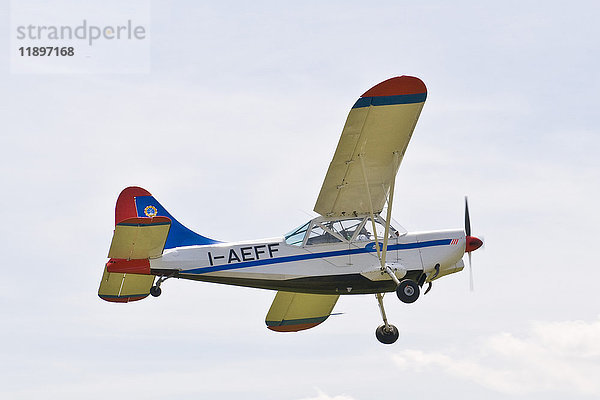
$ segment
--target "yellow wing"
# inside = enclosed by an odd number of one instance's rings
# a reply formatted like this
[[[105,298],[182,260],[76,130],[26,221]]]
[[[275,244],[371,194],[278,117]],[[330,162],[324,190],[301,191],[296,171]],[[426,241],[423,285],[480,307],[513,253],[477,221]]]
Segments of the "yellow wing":
[[[324,216],[336,217],[369,214],[371,203],[375,214],[381,212],[385,203],[392,181],[396,176],[397,170],[405,152],[427,96],[427,89],[420,79],[408,76],[402,76],[389,79],[375,86],[363,94],[350,111],[334,156],[327,173],[315,206],[314,211]]]
[[[285,292],[279,291],[276,296],[266,317],[266,324],[269,329],[280,332],[293,332],[308,329],[316,326],[325,321],[331,313],[340,295],[323,295]]]

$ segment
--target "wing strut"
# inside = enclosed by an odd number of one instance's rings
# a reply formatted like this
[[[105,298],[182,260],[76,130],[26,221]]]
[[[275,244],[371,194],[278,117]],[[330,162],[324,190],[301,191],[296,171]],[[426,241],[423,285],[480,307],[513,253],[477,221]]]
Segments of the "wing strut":
[[[369,209],[375,241],[378,258],[379,258],[382,270],[389,274],[393,281],[398,285],[400,282],[390,267],[386,265],[386,257],[389,234],[389,230],[391,222],[391,213],[395,184],[395,173],[391,180],[390,189],[387,200],[388,206],[384,232],[383,245],[382,249],[380,250],[376,227],[372,201],[371,198],[369,184],[365,167],[363,153],[357,155],[361,162],[361,167],[363,174],[368,200],[369,198]],[[397,151],[393,152],[394,157],[394,161],[392,164],[392,171],[396,172],[399,162],[399,155]]]
[[[389,236],[389,231],[391,220],[391,212],[392,208],[394,191],[395,187],[395,174],[391,181],[390,185],[390,189],[388,197],[388,203],[384,237],[383,253],[381,262],[382,268],[385,268],[386,255]],[[392,153],[394,154],[393,171],[397,171],[399,160],[398,152],[396,151]],[[397,278],[393,280],[397,282]],[[385,270],[389,273],[389,271]]]
[[[375,222],[372,200],[366,170],[364,163],[364,158],[362,152],[358,156],[359,160],[360,159],[363,176],[367,193],[367,197],[369,201],[369,211],[371,219],[373,232],[375,237],[375,243],[378,257],[381,263],[382,258],[381,251],[379,244]],[[383,268],[384,263],[381,267]]]

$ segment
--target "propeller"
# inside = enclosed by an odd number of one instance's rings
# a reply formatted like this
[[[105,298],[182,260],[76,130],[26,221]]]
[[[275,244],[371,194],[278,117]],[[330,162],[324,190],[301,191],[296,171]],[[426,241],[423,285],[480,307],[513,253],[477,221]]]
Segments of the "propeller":
[[[469,270],[470,282],[470,290],[473,291],[473,277],[471,259],[471,253],[479,248],[483,245],[483,241],[475,236],[471,236],[471,228],[469,210],[468,203],[468,199],[465,195],[465,228],[466,240],[465,251],[468,255]]]

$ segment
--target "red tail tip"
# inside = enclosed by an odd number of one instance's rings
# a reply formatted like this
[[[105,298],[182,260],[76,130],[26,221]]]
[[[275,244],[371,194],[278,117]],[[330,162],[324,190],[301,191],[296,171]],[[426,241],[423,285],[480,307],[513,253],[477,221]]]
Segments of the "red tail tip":
[[[149,192],[142,188],[138,187],[126,187],[120,194],[117,200],[115,211],[115,225],[124,220],[129,218],[133,218],[138,217],[135,202],[135,197],[142,196],[152,196]]]

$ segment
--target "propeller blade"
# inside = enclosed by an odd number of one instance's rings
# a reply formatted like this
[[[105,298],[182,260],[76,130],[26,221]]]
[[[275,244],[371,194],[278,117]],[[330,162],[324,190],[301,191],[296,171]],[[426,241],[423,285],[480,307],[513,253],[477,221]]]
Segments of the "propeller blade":
[[[465,230],[466,236],[471,236],[471,226],[470,221],[468,203],[468,199],[466,195],[465,198]]]
[[[469,252],[468,255],[469,265],[470,283],[470,290],[472,293],[474,289],[473,274],[471,260],[471,252]]]
[[[471,228],[470,217],[469,213],[468,200],[467,196],[465,196],[465,230],[466,238],[465,251],[468,255],[469,270],[470,280],[470,291],[474,291],[473,274],[471,261],[471,255],[472,251],[476,250],[480,247],[485,243],[480,239],[471,235]]]

